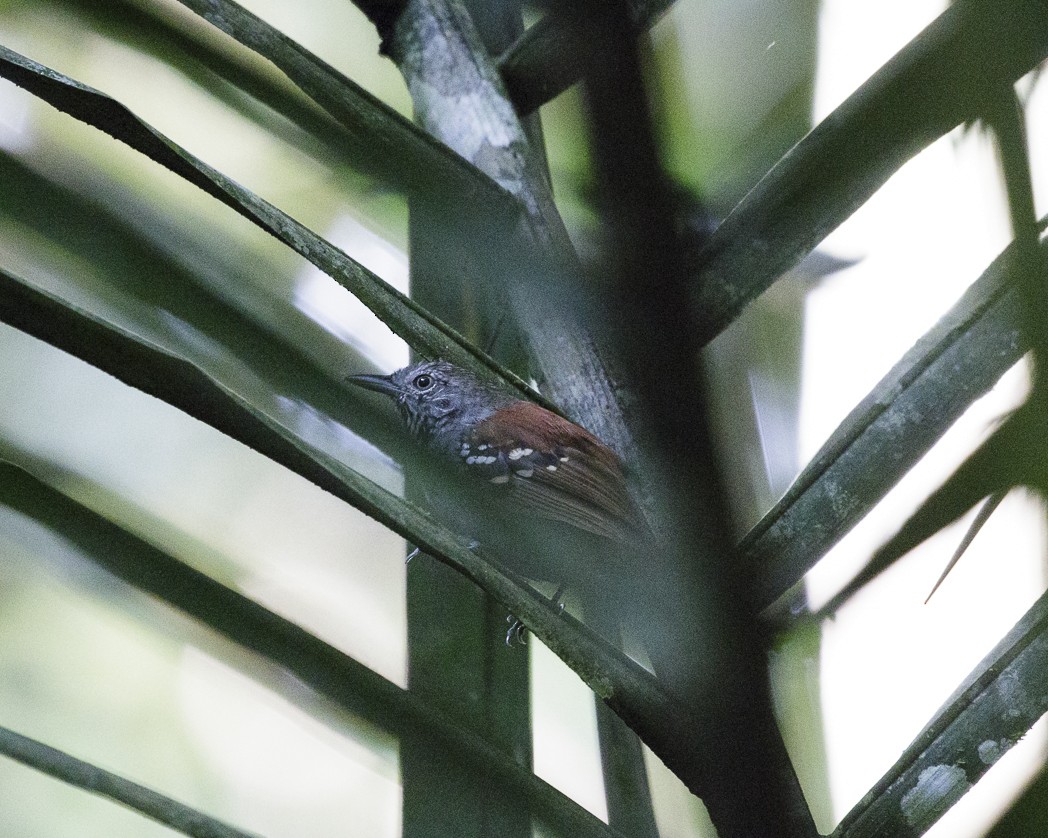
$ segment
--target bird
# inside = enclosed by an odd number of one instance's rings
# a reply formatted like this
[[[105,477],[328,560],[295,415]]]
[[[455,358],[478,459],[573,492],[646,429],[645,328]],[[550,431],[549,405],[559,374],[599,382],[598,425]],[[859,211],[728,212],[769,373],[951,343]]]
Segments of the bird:
[[[558,593],[566,587],[579,594],[585,608],[618,609],[628,588],[625,583],[628,546],[642,542],[650,532],[644,516],[631,495],[622,462],[613,451],[585,428],[468,370],[439,359],[419,361],[387,375],[352,375],[348,382],[391,397],[409,434],[420,444],[473,479],[475,502],[469,518],[483,520],[483,532],[469,533],[482,548],[492,547],[497,557],[523,576],[558,584]]]

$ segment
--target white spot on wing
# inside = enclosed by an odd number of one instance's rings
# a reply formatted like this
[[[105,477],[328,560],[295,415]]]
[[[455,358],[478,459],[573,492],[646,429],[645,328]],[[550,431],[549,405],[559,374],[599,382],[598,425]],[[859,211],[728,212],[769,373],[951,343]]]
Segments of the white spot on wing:
[[[509,475],[508,474],[504,475],[500,475],[492,478],[491,477],[490,482],[494,484],[503,484],[509,482]]]
[[[533,449],[529,448],[522,448],[518,447],[511,450],[508,454],[508,458],[514,461],[526,456],[533,454]]]

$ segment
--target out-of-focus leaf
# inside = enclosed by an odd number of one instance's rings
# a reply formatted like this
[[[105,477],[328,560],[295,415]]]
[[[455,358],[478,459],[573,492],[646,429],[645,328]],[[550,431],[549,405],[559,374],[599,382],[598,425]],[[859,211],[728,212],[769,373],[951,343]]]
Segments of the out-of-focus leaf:
[[[694,310],[700,313],[701,338],[708,340],[722,331],[750,301],[802,258],[868,198],[905,162],[947,131],[981,113],[985,101],[1040,63],[1048,53],[1048,17],[1040,0],[958,0],[802,140],[750,192],[718,228],[703,251],[693,297]]]
[[[274,70],[269,73],[199,37],[196,31],[158,13],[154,6],[144,7],[133,0],[109,0],[105,4],[86,0],[60,0],[55,4],[67,8],[92,29],[171,65],[234,110],[257,123],[267,131],[330,162],[344,165],[351,162],[355,135],[292,88]],[[286,119],[273,119],[274,114],[281,114]]]
[[[0,154],[0,177],[8,187],[0,195],[0,214],[75,257],[68,269],[64,260],[51,267],[35,237],[26,236],[15,244],[26,263],[36,261],[33,282],[62,297],[78,300],[83,307],[191,360],[210,375],[220,379],[254,405],[278,417],[311,444],[371,475],[376,474],[359,441],[344,433],[344,427],[394,453],[400,437],[357,388],[344,384],[345,374],[370,368],[370,362],[345,344],[332,345],[332,340],[321,328],[285,304],[278,308],[244,273],[249,267],[235,261],[240,254],[221,251],[164,219],[134,197],[109,184],[86,183],[78,189],[56,183],[7,155]],[[3,240],[17,234],[8,225]]]
[[[984,118],[996,138],[1018,260],[1017,275],[1023,300],[1024,328],[1029,336],[1036,367],[1039,371],[1048,361],[1048,331],[1044,323],[1046,309],[1044,298],[1045,264],[1038,247],[1040,234],[1034,199],[1034,188],[1025,121],[1026,114],[1013,85],[1002,86],[985,107]]]
[[[586,52],[587,39],[585,17],[578,8],[569,5],[555,7],[541,20],[527,30],[499,59],[499,68],[508,91],[516,109],[522,116],[530,113],[577,82],[591,57]],[[631,19],[638,30],[648,29],[675,0],[638,0],[629,4]]]
[[[249,834],[221,822],[166,796],[9,729],[0,726],[0,753],[8,757],[72,785],[118,802],[182,834],[196,838],[252,838]]]
[[[0,74],[63,111],[106,132],[168,168],[227,205],[298,252],[353,293],[381,319],[424,356],[444,358],[486,376],[496,376],[514,386],[527,397],[542,400],[527,385],[463,339],[458,334],[335,247],[286,214],[204,163],[134,116],[128,109],[104,94],[6,48],[0,46]]]
[[[72,542],[78,553],[124,581],[182,611],[241,646],[268,658],[338,706],[395,735],[424,738],[432,747],[448,749],[480,775],[496,783],[502,792],[527,799],[536,817],[569,833],[604,838],[616,834],[599,820],[471,732],[466,731],[414,695],[392,683],[292,623],[167,554],[69,498],[21,467],[0,460],[0,504]],[[241,833],[200,832],[186,834],[223,836]],[[5,749],[0,735],[0,753]]]
[[[593,0],[581,4],[592,24],[594,60],[587,63],[585,79],[589,131],[604,220],[610,233],[607,292],[609,313],[625,325],[610,338],[627,385],[636,388],[638,409],[647,421],[644,443],[651,460],[660,466],[657,477],[665,522],[672,536],[647,556],[647,580],[637,580],[637,595],[653,597],[644,620],[655,629],[642,635],[657,673],[671,689],[693,704],[710,734],[710,749],[694,757],[688,774],[678,774],[704,801],[717,833],[726,838],[773,834],[808,838],[817,832],[774,718],[764,641],[750,614],[747,580],[736,560],[724,485],[711,438],[692,312],[689,306],[689,275],[683,247],[675,228],[676,203],[657,148],[634,26],[623,5],[610,10]]]
[[[1003,754],[1011,748],[1048,709],[1048,594],[1042,597],[968,677],[896,763],[841,822],[832,838],[915,838],[928,830]]]
[[[270,352],[267,363],[277,363],[281,354],[293,353],[294,375],[301,375],[307,365],[326,380],[340,381],[348,371],[367,367],[369,362],[361,352],[331,337],[322,327],[288,303],[290,280],[259,283],[252,275],[265,268],[243,251],[200,234],[192,225],[179,223],[128,190],[88,169],[83,160],[50,151],[46,159],[27,162],[0,152],[0,179],[10,187],[0,194],[0,214],[40,238],[21,236],[13,229],[6,233],[23,260],[41,265],[34,277],[61,272],[64,263],[52,268],[38,241],[45,241],[75,258],[76,265],[89,267],[71,278],[85,293],[116,302],[121,296],[141,304],[152,325],[158,320],[157,309],[169,313],[232,349],[242,344],[245,356],[263,352],[266,341],[281,348]],[[235,333],[222,339],[225,328]]]

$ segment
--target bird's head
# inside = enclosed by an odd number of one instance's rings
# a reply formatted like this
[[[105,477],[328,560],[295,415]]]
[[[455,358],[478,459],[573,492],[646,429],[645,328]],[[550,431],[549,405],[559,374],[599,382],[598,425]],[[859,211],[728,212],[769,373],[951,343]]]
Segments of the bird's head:
[[[473,374],[442,360],[417,362],[387,375],[357,375],[347,378],[351,383],[387,395],[393,399],[409,431],[421,441],[439,449],[456,449],[464,432],[481,422],[513,399],[495,386],[483,381]]]

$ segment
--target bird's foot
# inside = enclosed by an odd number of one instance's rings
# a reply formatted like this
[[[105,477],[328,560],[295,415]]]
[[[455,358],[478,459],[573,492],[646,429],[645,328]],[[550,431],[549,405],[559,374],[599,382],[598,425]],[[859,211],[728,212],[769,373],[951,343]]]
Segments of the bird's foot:
[[[410,563],[415,558],[420,555],[422,551],[419,547],[414,547],[408,554],[405,559],[405,563]],[[469,541],[469,542],[466,546],[469,551],[476,553],[480,546],[480,542],[474,539]]]
[[[511,614],[506,617],[509,624],[504,641],[509,648],[515,645],[526,645],[527,641],[527,627],[517,618]]]
[[[506,645],[511,647],[515,645],[526,645],[528,629],[518,618],[511,614],[505,620],[510,624],[505,637]],[[549,600],[559,613],[564,612],[564,604],[562,599],[566,586],[562,584],[556,590]]]

